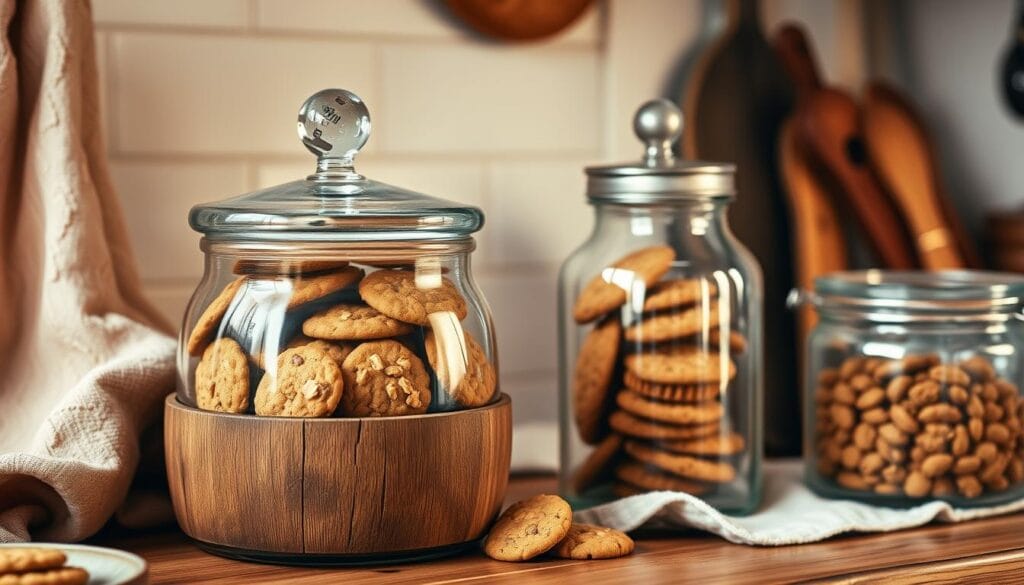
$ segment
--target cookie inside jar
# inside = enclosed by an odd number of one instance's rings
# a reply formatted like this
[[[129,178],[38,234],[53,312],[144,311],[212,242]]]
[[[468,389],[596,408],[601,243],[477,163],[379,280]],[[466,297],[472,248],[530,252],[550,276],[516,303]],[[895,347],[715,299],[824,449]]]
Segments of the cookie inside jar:
[[[478,407],[489,403],[496,397],[497,379],[488,320],[471,284],[464,281],[463,259],[457,255],[447,258],[338,260],[330,259],[275,260],[223,257],[213,260],[228,282],[215,284],[193,312],[197,315],[184,341],[192,367],[196,406],[202,409],[263,416],[332,417],[380,417],[414,415]]]
[[[583,337],[575,362],[572,390],[575,438],[593,448],[571,473],[571,491],[600,498],[609,494],[620,497],[657,490],[682,491],[714,501],[746,496],[752,443],[748,392],[735,390],[737,384],[746,384],[748,366],[745,310],[736,284],[725,271],[694,275],[670,246],[656,245],[636,249],[610,263],[608,267],[582,287],[574,302],[572,314],[577,324],[590,328]]]

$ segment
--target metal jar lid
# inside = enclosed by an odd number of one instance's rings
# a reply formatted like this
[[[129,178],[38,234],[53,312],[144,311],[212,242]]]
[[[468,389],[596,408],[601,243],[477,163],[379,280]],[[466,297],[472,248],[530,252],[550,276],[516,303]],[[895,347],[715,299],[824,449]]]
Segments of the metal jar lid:
[[[189,215],[190,225],[211,240],[259,242],[419,242],[463,240],[482,227],[483,215],[480,209],[371,180],[356,172],[354,159],[368,139],[371,127],[368,108],[356,94],[342,89],[327,89],[308,98],[298,112],[298,132],[303,144],[317,156],[316,172],[306,178],[220,201],[194,206]]]
[[[587,197],[596,202],[627,204],[653,204],[717,198],[729,198],[735,194],[735,164],[683,160],[676,157],[672,149],[683,131],[683,114],[676,105],[666,99],[650,100],[638,109],[633,122],[634,132],[644,145],[644,154],[639,162],[587,167]]]

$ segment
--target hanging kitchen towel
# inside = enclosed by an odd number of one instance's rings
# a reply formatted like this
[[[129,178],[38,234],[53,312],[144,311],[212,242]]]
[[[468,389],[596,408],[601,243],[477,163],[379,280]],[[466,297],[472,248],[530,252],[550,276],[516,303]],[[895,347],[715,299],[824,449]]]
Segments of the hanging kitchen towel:
[[[39,539],[69,541],[83,538],[98,530],[124,501],[139,460],[139,438],[142,430],[159,419],[162,398],[172,389],[174,342],[166,333],[170,329],[142,296],[119,205],[111,185],[102,143],[96,66],[89,3],[58,0],[0,0],[0,541]]]
[[[848,532],[886,532],[921,526],[932,521],[959,522],[1024,510],[1024,499],[997,506],[979,508],[959,509],[942,502],[931,502],[904,509],[880,507],[848,500],[832,500],[821,498],[809,490],[802,481],[802,463],[798,461],[779,461],[766,463],[763,501],[758,510],[749,516],[737,517],[722,514],[697,497],[679,492],[654,492],[624,498],[614,502],[577,512],[574,516],[575,521],[597,524],[627,531],[642,527],[691,527],[714,533],[731,542],[750,545],[771,546],[810,543]]]

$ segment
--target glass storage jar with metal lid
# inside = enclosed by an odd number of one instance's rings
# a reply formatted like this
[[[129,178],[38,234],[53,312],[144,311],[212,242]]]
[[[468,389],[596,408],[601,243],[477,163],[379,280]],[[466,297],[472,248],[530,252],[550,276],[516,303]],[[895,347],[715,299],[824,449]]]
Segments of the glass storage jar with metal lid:
[[[816,308],[819,320],[807,343],[805,450],[807,484],[822,495],[897,506],[914,505],[928,499],[948,501],[958,506],[989,505],[1024,496],[1024,438],[1020,432],[1024,406],[1019,390],[1024,372],[1024,326],[1020,310],[1024,301],[1024,278],[1016,275],[978,271],[912,272],[870,270],[821,276],[815,282],[815,290],[803,298]]]
[[[644,158],[634,164],[588,167],[587,201],[595,208],[595,223],[591,235],[563,264],[560,276],[561,491],[583,505],[648,491],[673,490],[695,494],[717,508],[732,513],[748,513],[760,499],[762,446],[761,425],[762,280],[759,265],[728,229],[725,212],[734,195],[734,165],[676,159],[672,149],[682,130],[682,113],[670,101],[658,100],[644,104],[635,115],[634,130],[645,146]]]
[[[353,161],[370,134],[370,116],[360,97],[345,90],[324,90],[308,99],[298,113],[298,131],[303,144],[318,157],[314,173],[303,179],[191,209],[189,224],[202,235],[206,271],[185,314],[179,347],[177,397],[169,400],[168,463],[170,474],[194,482],[202,474],[185,426],[216,425],[216,436],[206,436],[212,445],[229,442],[228,434],[247,429],[253,444],[239,445],[251,470],[211,469],[241,486],[250,479],[259,483],[248,487],[270,500],[273,489],[300,485],[303,496],[281,493],[304,522],[290,518],[280,535],[305,525],[306,533],[270,546],[265,540],[245,541],[245,523],[268,515],[241,501],[230,509],[238,524],[230,534],[190,534],[208,544],[231,544],[228,554],[246,555],[291,552],[296,541],[305,553],[352,555],[431,549],[474,539],[500,504],[508,469],[508,399],[499,395],[494,332],[488,306],[473,280],[469,259],[484,218],[479,209],[373,181],[359,174]],[[350,521],[357,522],[361,505],[383,520],[404,511],[414,519],[393,517],[405,532],[352,524],[333,532],[327,517],[340,517],[335,504],[348,501]],[[449,498],[447,490],[462,482],[489,485],[476,503]],[[195,495],[203,486],[191,485],[174,501],[180,518],[198,508]],[[260,437],[268,437],[264,463],[252,463]],[[353,489],[331,504],[323,495]],[[190,471],[177,470],[170,459],[181,460]],[[270,472],[281,474],[280,485],[266,479]]]

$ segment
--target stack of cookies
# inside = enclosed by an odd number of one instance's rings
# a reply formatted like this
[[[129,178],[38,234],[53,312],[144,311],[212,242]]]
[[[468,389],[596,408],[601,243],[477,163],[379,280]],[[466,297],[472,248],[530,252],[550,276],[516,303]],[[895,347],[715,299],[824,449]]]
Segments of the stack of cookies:
[[[573,382],[573,412],[578,438],[595,448],[574,472],[573,489],[580,494],[612,480],[615,495],[629,495],[654,490],[669,490],[703,494],[737,479],[737,460],[746,452],[748,440],[732,426],[729,405],[724,399],[739,372],[733,357],[745,351],[747,340],[732,328],[732,310],[713,282],[702,278],[668,278],[676,253],[668,246],[655,246],[635,251],[617,261],[586,285],[574,305],[574,319],[581,324],[594,323],[578,351]]]
[[[63,551],[53,548],[27,546],[0,549],[0,584],[24,585],[85,585],[89,580],[89,573],[83,568],[66,566],[67,557]]]
[[[197,405],[202,409],[231,413],[252,412],[259,416],[350,417],[400,416],[485,405],[494,397],[498,378],[485,349],[460,323],[468,314],[467,304],[457,287],[438,270],[427,273],[406,269],[367,271],[344,262],[309,261],[285,266],[271,262],[238,261],[234,271],[242,275],[229,283],[201,314],[186,341],[187,353],[200,358],[195,368],[194,386]],[[264,294],[267,283],[281,294]],[[282,323],[295,323],[301,332],[288,329]]]

